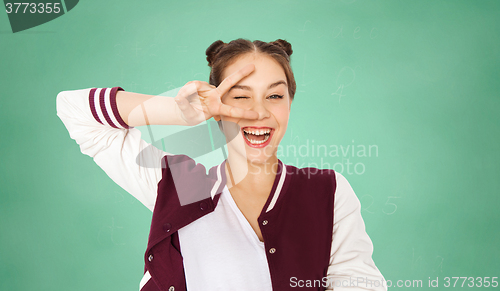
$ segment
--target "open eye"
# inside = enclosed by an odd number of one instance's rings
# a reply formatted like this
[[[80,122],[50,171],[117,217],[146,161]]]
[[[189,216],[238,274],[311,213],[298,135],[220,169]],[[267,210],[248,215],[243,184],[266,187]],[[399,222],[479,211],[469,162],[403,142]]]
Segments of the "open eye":
[[[285,96],[283,95],[281,95],[275,94],[268,97],[270,99],[281,99]]]

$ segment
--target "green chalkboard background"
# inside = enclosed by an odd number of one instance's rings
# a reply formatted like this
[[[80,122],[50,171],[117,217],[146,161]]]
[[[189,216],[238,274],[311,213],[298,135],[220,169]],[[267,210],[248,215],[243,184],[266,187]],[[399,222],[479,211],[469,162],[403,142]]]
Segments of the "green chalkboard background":
[[[284,38],[293,45],[292,65],[298,83],[289,129],[282,143],[284,147],[280,157],[284,162],[298,166],[314,165],[334,168],[345,175],[362,203],[362,214],[374,246],[373,260],[386,278],[395,286],[398,280],[422,280],[425,290],[429,279],[439,278],[440,290],[449,290],[443,286],[445,276],[500,277],[500,178],[500,1],[382,1],[340,0],[318,1],[163,1],[82,1],[68,13],[45,24],[13,34],[6,13],[0,11],[0,120],[1,124],[0,201],[0,290],[138,290],[151,217],[151,212],[118,186],[87,156],[83,155],[56,114],[56,95],[63,90],[117,86],[139,93],[158,94],[180,87],[190,80],[207,80],[209,72],[204,51],[214,41],[220,39],[226,42],[240,37],[268,41]],[[317,147],[339,148],[339,154],[311,151]],[[302,152],[285,151],[294,147]],[[358,153],[365,146],[366,154]]]

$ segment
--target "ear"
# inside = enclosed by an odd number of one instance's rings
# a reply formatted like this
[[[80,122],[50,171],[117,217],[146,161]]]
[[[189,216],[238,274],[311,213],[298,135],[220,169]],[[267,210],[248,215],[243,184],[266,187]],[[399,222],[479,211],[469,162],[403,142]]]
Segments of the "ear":
[[[214,120],[218,122],[221,120],[221,119],[220,115],[215,115],[217,116],[213,116]]]

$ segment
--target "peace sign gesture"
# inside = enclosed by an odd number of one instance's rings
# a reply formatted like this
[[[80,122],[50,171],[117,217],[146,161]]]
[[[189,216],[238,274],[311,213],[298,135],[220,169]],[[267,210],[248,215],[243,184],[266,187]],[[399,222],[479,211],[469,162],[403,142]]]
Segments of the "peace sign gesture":
[[[227,77],[222,81],[218,87],[214,86],[202,81],[191,81],[182,87],[175,98],[179,111],[180,117],[189,125],[196,125],[215,116],[226,116],[245,119],[256,119],[260,116],[257,112],[223,104],[221,101],[222,96],[228,92],[230,88],[236,84],[242,79],[250,74],[255,68],[254,64],[249,64]]]

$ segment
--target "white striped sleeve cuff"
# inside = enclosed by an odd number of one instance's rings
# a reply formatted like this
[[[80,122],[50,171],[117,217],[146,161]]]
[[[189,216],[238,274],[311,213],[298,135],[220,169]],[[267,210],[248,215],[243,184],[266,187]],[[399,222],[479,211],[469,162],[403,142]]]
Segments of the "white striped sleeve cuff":
[[[89,95],[89,103],[92,114],[95,120],[104,125],[110,126],[114,128],[118,128],[127,129],[132,128],[127,125],[123,120],[119,114],[116,102],[116,94],[118,90],[125,91],[120,87],[114,87],[112,88],[94,88],[90,90]]]

